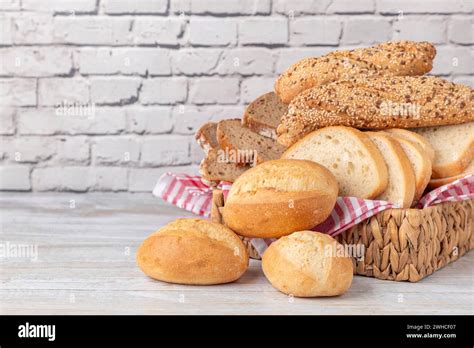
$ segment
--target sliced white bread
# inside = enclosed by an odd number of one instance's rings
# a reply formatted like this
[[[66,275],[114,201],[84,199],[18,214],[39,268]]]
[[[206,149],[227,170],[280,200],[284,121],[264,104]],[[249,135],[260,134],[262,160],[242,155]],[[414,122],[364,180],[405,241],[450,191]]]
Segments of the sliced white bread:
[[[389,132],[388,134],[398,141],[404,151],[410,162],[415,175],[415,191],[414,202],[420,199],[431,178],[432,170],[432,163],[429,156],[426,152],[418,143],[412,142],[401,137],[398,134]]]
[[[218,142],[221,148],[229,151],[230,156],[235,156],[237,163],[261,163],[268,160],[279,159],[284,150],[284,147],[272,139],[262,136],[246,127],[242,126],[240,119],[233,119],[229,120],[223,120],[218,123],[216,133]]]
[[[415,175],[410,162],[407,156],[398,142],[392,137],[386,134],[379,132],[366,132],[370,139],[376,146],[384,158],[386,164],[388,169],[388,185],[386,189],[383,193],[376,197],[376,199],[391,202],[396,204],[402,208],[408,208],[412,205],[415,193]]]
[[[396,136],[407,140],[417,144],[422,147],[424,151],[428,154],[428,156],[432,163],[434,160],[435,152],[433,147],[425,137],[415,132],[405,129],[395,128],[391,128],[393,129],[388,129],[384,130],[384,131]]]
[[[433,164],[433,169],[432,178],[444,178],[454,176],[462,173],[474,158],[474,122],[464,123],[464,124],[423,128],[411,129],[415,132],[425,137],[433,147],[435,151],[435,158]]]
[[[310,160],[323,165],[333,173],[339,184],[339,191],[341,196],[351,196],[368,199],[374,198],[384,192],[388,184],[388,170],[382,155],[366,134],[354,128],[339,126],[333,126],[317,130],[305,136],[285,151],[281,158]]]
[[[210,149],[205,158],[201,161],[200,168],[200,172],[202,176],[205,180],[211,181],[222,181],[233,182],[242,174],[247,170],[250,169],[250,165],[239,166],[235,163],[231,162],[226,162],[219,154],[220,149]]]
[[[462,178],[470,174],[474,174],[474,160],[473,160],[464,171],[460,174],[450,177],[443,178],[433,179],[429,181],[428,188],[431,190],[450,183],[454,182],[454,181]]]
[[[282,117],[286,112],[288,108],[286,104],[284,104],[274,92],[270,92],[261,96],[248,105],[243,115],[242,124],[261,135],[267,137],[274,139],[277,139],[276,129],[280,123]]]
[[[207,122],[200,127],[196,133],[195,138],[197,142],[206,154],[212,149],[220,148],[218,143],[216,135],[217,127],[217,123],[213,122]]]

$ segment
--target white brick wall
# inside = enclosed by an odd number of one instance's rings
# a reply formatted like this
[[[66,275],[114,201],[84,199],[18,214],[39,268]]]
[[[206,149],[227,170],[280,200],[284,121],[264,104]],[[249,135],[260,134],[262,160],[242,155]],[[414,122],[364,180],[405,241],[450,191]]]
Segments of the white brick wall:
[[[276,76],[297,60],[307,56],[318,56],[338,48],[353,48],[392,39],[428,40],[436,43],[438,52],[432,73],[460,83],[474,85],[473,1],[464,0],[154,0],[0,0],[0,190],[40,191],[59,190],[83,192],[94,191],[150,192],[157,178],[165,171],[182,171],[196,173],[202,153],[193,140],[194,131],[205,121],[240,117],[246,104],[262,93],[271,90]]]

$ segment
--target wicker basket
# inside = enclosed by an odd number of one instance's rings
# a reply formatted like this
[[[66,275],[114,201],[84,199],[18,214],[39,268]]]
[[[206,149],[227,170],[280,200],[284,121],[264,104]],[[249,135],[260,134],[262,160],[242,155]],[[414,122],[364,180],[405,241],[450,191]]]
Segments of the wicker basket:
[[[354,274],[368,276],[386,280],[405,281],[416,282],[462,256],[474,247],[474,199],[460,202],[449,202],[422,209],[388,209],[356,225],[335,237],[340,243],[353,245],[362,244],[364,248],[364,256],[359,259],[353,259],[354,269]],[[211,216],[211,220],[222,224],[221,210],[224,205],[224,197],[222,191],[214,189]],[[250,243],[248,239],[242,238],[249,251],[250,257],[260,259],[259,255]]]

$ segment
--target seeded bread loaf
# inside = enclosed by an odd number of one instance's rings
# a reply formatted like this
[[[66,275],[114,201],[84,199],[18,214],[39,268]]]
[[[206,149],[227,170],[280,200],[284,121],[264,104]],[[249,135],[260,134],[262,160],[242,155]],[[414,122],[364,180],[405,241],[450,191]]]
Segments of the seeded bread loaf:
[[[195,138],[197,142],[201,147],[206,154],[212,149],[215,149],[219,147],[217,140],[216,134],[217,128],[217,123],[213,122],[207,122],[200,127],[196,133]]]
[[[399,41],[397,42],[389,42],[366,48],[362,48],[349,51],[336,51],[321,57],[310,57],[297,62],[280,75],[275,84],[275,92],[284,103],[290,103],[293,98],[304,90],[332,82],[361,76],[392,75],[404,76],[411,75],[422,75],[432,70],[432,62],[436,52],[434,46],[427,42]]]
[[[205,158],[201,161],[200,168],[200,172],[203,179],[210,181],[222,181],[233,182],[242,174],[252,166],[248,165],[237,165],[236,163],[227,161],[219,156],[219,149],[210,149]]]
[[[384,76],[346,81],[339,81],[306,90],[293,99],[277,130],[278,141],[285,146],[289,146],[305,135],[316,129],[329,126],[340,125],[364,129],[411,128],[465,123],[474,120],[474,115],[472,111],[474,96],[474,91],[467,86],[452,83],[437,77]]]
[[[276,129],[281,121],[281,117],[287,112],[287,105],[281,102],[278,96],[272,91],[261,96],[251,103],[245,110],[242,120],[242,124],[261,135],[269,138],[276,139]]]

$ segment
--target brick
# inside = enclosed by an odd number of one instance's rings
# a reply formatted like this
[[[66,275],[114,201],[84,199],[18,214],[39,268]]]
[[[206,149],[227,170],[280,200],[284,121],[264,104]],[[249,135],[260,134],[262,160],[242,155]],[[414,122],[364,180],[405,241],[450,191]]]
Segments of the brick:
[[[104,12],[108,14],[165,14],[167,10],[167,0],[135,0],[131,1],[127,0],[105,0],[104,7]]]
[[[140,134],[157,134],[170,132],[172,129],[171,107],[151,106],[149,107],[133,107],[126,110],[128,118],[129,130],[130,132]]]
[[[42,0],[22,0],[22,9],[32,11],[42,11],[58,13],[92,13],[96,11],[96,0],[66,0],[68,1],[60,0],[49,0],[46,2]]]
[[[130,168],[129,184],[128,188],[130,192],[152,192],[158,180],[162,174],[168,172],[185,173],[193,175],[197,175],[199,173],[198,166],[194,165],[188,165],[184,166],[165,167],[155,168]]]
[[[326,13],[327,7],[331,4],[332,0],[294,0],[290,1],[286,0],[273,0],[273,7],[275,12],[292,16],[300,14],[322,14]]]
[[[275,58],[270,50],[265,48],[237,48],[239,49],[226,50],[223,54],[216,69],[215,69],[219,74],[224,75],[239,74],[244,76],[251,75],[258,75],[273,74],[273,67]]]
[[[14,16],[14,25],[12,30],[13,42],[16,44],[49,44],[53,43],[53,14],[35,13],[21,13]]]
[[[16,127],[15,124],[14,119],[16,118],[17,110],[16,108],[1,107],[0,110],[0,134],[3,135],[13,135],[15,132]]]
[[[473,8],[472,1],[458,0],[452,0],[448,1],[442,0],[426,0],[422,1],[402,0],[377,0],[377,10],[383,14],[399,14],[401,10],[404,13],[456,13],[471,12]]]
[[[72,56],[72,52],[69,48],[47,47],[38,47],[34,48],[30,47],[16,47],[12,48],[0,48],[0,55],[2,59],[0,63],[0,75],[35,77],[61,75],[67,75],[73,70]]]
[[[95,139],[94,143],[92,146],[92,157],[96,164],[120,164],[135,163],[138,161],[140,152],[140,145],[136,140],[130,137],[107,137]]]
[[[345,24],[343,35],[341,40],[343,44],[372,44],[387,41],[391,38],[391,26],[389,21],[384,19],[364,18],[350,18]]]
[[[73,137],[62,137],[58,139],[57,146],[57,150],[56,159],[61,163],[82,163],[87,164],[90,158],[90,146],[89,142],[88,137],[80,136]]]
[[[314,17],[316,18],[308,18],[296,19],[290,22],[290,43],[293,45],[338,45],[340,36],[342,29],[342,25],[340,21],[335,19],[320,18]]]
[[[0,10],[9,11],[16,10],[20,10],[20,0],[1,0],[0,3]]]
[[[134,43],[144,45],[154,45],[158,44],[165,45],[171,45],[175,46],[178,44],[178,40],[182,35],[184,28],[184,20],[180,18],[135,18],[133,29],[133,33]]]
[[[350,0],[335,0],[337,1],[332,1],[327,9],[327,13],[345,14],[347,13],[351,14],[360,13],[373,13],[375,10],[375,4],[374,0],[356,0],[358,1]]]
[[[163,136],[143,139],[141,157],[141,161],[143,165],[154,166],[172,165],[189,164],[190,162],[189,144],[190,140],[189,137],[174,135],[161,135]]]
[[[53,23],[54,27],[53,32],[55,43],[87,45],[118,45],[129,44],[132,40],[132,36],[130,32],[131,20],[127,18],[117,17],[94,17],[73,16],[55,17]]]
[[[239,26],[239,42],[244,45],[255,44],[267,45],[286,44],[288,40],[288,24],[286,18],[251,18],[240,21]]]
[[[235,45],[237,36],[237,23],[231,19],[221,20],[223,19],[191,18],[189,26],[189,41],[192,45],[199,46],[224,46]]]
[[[273,90],[273,86],[276,79],[273,78],[252,77],[247,79],[242,82],[241,91],[241,101],[245,103],[250,103],[258,97],[263,94]]]
[[[85,104],[90,102],[89,82],[87,80],[78,78],[45,78],[39,80],[38,89],[39,101],[39,105],[51,106],[66,103],[68,104],[73,103]]]
[[[472,87],[470,88],[474,88],[474,76],[458,76],[453,79],[453,82],[460,84],[462,84]]]
[[[11,45],[13,42],[13,33],[12,29],[13,23],[12,18],[11,18],[7,16],[0,16],[0,45]]]
[[[0,106],[32,106],[36,105],[36,79],[16,78],[14,79],[0,79]]]
[[[185,78],[177,77],[171,78],[156,78],[143,80],[140,95],[140,100],[142,104],[173,104],[185,101],[187,94],[187,81]]]
[[[43,135],[66,134],[76,135],[81,134],[117,134],[126,130],[126,114],[123,107],[97,107],[92,110],[92,114],[58,114],[57,108],[22,109],[19,113],[18,126],[17,124],[19,134],[26,135]]]
[[[138,99],[138,91],[141,85],[141,81],[139,78],[119,77],[107,77],[103,78],[94,78],[90,80],[91,90],[91,101],[98,105],[106,105],[119,104],[121,105],[133,103]]]
[[[190,8],[189,12],[193,14],[230,15],[246,15],[269,14],[271,8],[270,0],[228,0],[224,1],[218,0],[209,0],[205,1],[201,0],[202,1],[190,1]]]
[[[461,44],[474,44],[474,20],[471,18],[462,18],[464,17],[458,18],[454,17],[450,19],[449,28],[449,40],[454,43]]]
[[[15,153],[12,151],[13,143],[16,137],[12,136],[1,136],[0,139],[0,160],[4,160],[8,159],[11,153]],[[14,161],[14,157],[12,160]]]
[[[173,52],[172,59],[173,69],[174,73],[182,74],[191,76],[198,75],[205,75],[212,74],[222,54],[222,50],[210,49],[181,49]]]
[[[8,156],[10,159],[20,163],[32,163],[43,162],[48,160],[53,157],[57,149],[55,140],[47,137],[23,137],[14,139],[11,145],[10,152]]]
[[[80,49],[79,56],[79,68],[82,75],[110,75],[114,74],[131,75],[143,75],[150,74],[151,76],[162,75],[171,75],[170,55],[168,50],[157,49],[153,48],[113,48],[115,49],[101,48],[97,49],[93,48]]]
[[[116,167],[95,167],[90,169],[93,183],[91,187],[91,191],[126,191],[128,187],[128,169],[124,168]]]
[[[394,35],[394,39],[400,40],[428,41],[436,44],[441,44],[446,42],[446,22],[444,19],[440,18],[435,19],[422,17],[416,18],[404,16],[403,18],[393,22]],[[423,30],[420,30],[420,23],[423,23]]]
[[[31,190],[30,177],[30,170],[28,166],[23,166],[20,165],[16,166],[0,166],[0,190],[6,190],[27,191]]]
[[[448,74],[465,75],[472,74],[472,63],[474,60],[474,53],[471,48],[465,47],[449,47],[445,46],[443,47],[437,47],[436,59],[434,60],[433,67],[431,74],[436,75],[450,75]]]
[[[195,79],[191,82],[189,94],[189,102],[196,104],[212,104],[216,103],[225,104],[233,104],[238,102],[239,98],[239,80],[236,78],[216,78],[211,77],[207,78],[203,78]]]
[[[89,175],[90,167],[46,167],[44,168],[34,168],[31,175],[32,186],[35,191],[51,191],[55,190],[66,191],[84,192],[88,190],[91,185],[91,179]]]
[[[324,55],[334,50],[333,47],[317,47],[313,48],[285,48],[278,50],[276,56],[278,57],[275,68],[275,73],[281,73],[291,66],[291,65],[304,58],[309,57],[316,57]]]

